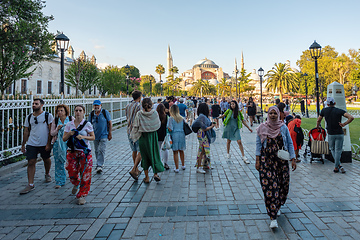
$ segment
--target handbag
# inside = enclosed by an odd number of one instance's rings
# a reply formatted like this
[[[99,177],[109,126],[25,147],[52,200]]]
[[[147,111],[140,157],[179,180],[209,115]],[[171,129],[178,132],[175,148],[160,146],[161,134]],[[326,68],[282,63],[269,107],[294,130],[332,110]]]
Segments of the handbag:
[[[280,148],[277,152],[277,157],[282,160],[289,161],[290,159],[290,153],[288,151],[284,150],[284,145],[281,150]]]
[[[167,131],[165,138],[161,147],[162,150],[167,150],[171,149],[172,145],[172,142],[170,133]]]
[[[321,140],[319,139],[324,139],[324,138],[323,134],[319,134],[317,138],[318,139],[313,139],[312,135],[311,138],[311,153],[316,154],[324,154],[328,155],[330,153],[329,148],[329,143],[327,141]]]
[[[184,121],[183,122],[183,128],[185,135],[188,135],[192,133],[192,131],[189,125]]]

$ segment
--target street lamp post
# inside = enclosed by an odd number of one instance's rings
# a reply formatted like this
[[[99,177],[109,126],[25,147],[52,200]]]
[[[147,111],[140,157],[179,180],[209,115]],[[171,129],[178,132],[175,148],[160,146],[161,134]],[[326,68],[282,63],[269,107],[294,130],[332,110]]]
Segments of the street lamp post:
[[[308,109],[308,102],[307,104],[308,100],[307,101],[308,97],[308,93],[307,82],[307,78],[308,74],[306,73],[303,74],[305,81],[305,86],[306,96],[306,100],[305,105],[306,103],[305,107],[306,105],[306,117],[309,118]]]
[[[62,33],[55,37],[57,48],[61,54],[61,63],[60,67],[61,73],[61,77],[60,90],[61,94],[64,94],[64,52],[68,49],[69,43],[69,38],[65,35]]]
[[[164,81],[160,80],[161,88],[161,96],[163,96],[163,82]]]
[[[260,78],[260,91],[261,97],[260,95],[261,109],[261,113],[263,116],[263,112],[262,99],[262,78],[264,75],[264,71],[261,66],[258,70],[258,74]]]
[[[237,75],[239,71],[238,70],[236,66],[234,71],[235,75],[236,87],[236,100],[238,100],[238,86]]]
[[[319,83],[318,68],[318,64],[317,59],[321,57],[321,47],[315,40],[314,42],[309,48],[311,57],[315,60],[315,70],[316,88],[316,97],[317,101],[316,105],[317,109],[317,115],[318,117],[320,113],[320,109],[319,92]]]
[[[153,76],[151,75],[149,76],[150,86],[150,96],[151,98],[152,90],[152,80]]]
[[[125,67],[126,76],[127,88],[127,96],[129,96],[129,72],[130,66],[127,64]]]

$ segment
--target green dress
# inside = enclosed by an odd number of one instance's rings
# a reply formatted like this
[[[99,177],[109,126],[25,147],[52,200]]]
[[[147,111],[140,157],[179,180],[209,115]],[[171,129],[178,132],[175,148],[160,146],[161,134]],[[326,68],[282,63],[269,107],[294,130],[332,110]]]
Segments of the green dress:
[[[164,167],[160,159],[160,156],[158,144],[158,140],[157,131],[153,131],[155,132],[143,132],[139,140],[139,146],[142,159],[141,162],[141,166],[144,170],[148,170],[150,166],[151,167],[152,167],[154,173],[162,172],[164,171]]]
[[[240,131],[239,127],[238,126],[238,119],[234,119],[233,114],[232,115],[224,129],[222,137],[223,138],[233,141],[241,140]]]

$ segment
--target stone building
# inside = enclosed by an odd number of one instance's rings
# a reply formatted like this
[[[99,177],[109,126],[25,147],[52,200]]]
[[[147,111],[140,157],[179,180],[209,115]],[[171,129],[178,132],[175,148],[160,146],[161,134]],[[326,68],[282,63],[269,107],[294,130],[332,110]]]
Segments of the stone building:
[[[27,78],[23,78],[18,80],[7,89],[6,93],[9,94],[19,93],[22,94],[29,94],[30,92],[35,96],[43,96],[54,95],[59,96],[60,94],[61,77],[60,66],[61,59],[60,58],[60,53],[57,52],[52,59],[42,61],[34,65],[29,71],[35,70],[31,76]],[[74,54],[74,50],[72,46],[69,47],[65,54],[64,59],[64,67],[65,71],[75,59]],[[75,89],[65,84],[65,96],[75,95]],[[99,94],[95,86],[85,94],[88,95],[95,95]],[[80,58],[86,59],[87,57],[83,50],[80,55]],[[96,60],[95,56],[91,56],[91,61],[96,65]]]

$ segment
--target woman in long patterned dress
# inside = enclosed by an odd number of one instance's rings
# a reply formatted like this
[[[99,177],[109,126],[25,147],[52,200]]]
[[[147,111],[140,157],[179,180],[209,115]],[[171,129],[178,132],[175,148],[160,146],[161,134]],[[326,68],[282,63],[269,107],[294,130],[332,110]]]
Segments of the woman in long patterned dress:
[[[290,175],[289,170],[289,161],[278,158],[277,153],[279,149],[283,149],[289,152],[293,171],[296,169],[295,154],[293,145],[289,131],[285,124],[280,119],[280,111],[275,105],[269,108],[267,121],[263,123],[257,128],[256,149],[256,161],[255,168],[259,171],[260,181],[264,195],[265,204],[267,212],[271,219],[270,228],[278,228],[277,217],[279,215],[281,206],[285,204],[289,190]]]
[[[54,136],[52,141],[53,145],[53,152],[55,163],[55,178],[56,184],[55,188],[58,189],[65,185],[66,179],[66,172],[65,168],[66,158],[66,153],[67,147],[66,142],[63,141],[63,137],[65,126],[71,120],[70,111],[68,106],[64,104],[60,104],[55,107],[55,111],[56,115],[55,119],[51,125],[51,136]]]

